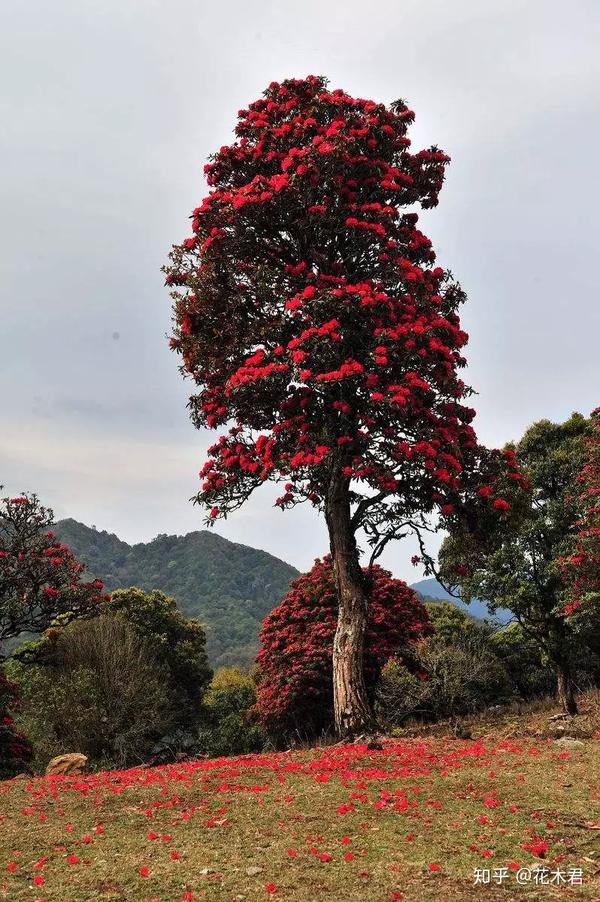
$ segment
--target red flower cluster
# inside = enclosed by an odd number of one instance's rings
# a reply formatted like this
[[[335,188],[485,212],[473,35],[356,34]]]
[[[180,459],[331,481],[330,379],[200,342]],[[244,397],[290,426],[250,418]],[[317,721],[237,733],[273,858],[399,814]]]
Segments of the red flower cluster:
[[[211,519],[237,509],[264,480],[281,478],[290,484],[279,502],[283,508],[305,501],[322,507],[332,467],[339,468],[356,489],[357,498],[372,499],[360,508],[360,525],[382,528],[406,512],[455,514],[465,489],[464,476],[476,466],[477,443],[471,424],[475,411],[462,403],[471,392],[456,373],[466,364],[461,351],[467,340],[457,316],[464,292],[436,262],[430,240],[417,228],[418,214],[401,208],[435,206],[449,158],[436,148],[411,153],[407,130],[415,115],[402,101],[386,106],[328,89],[323,77],[272,83],[261,98],[239,113],[235,143],[222,147],[205,169],[211,191],[192,215],[192,236],[173,249],[166,282],[174,288],[175,332],[171,342],[199,389],[191,401],[192,418],[199,427],[235,423],[209,450],[199,500],[211,507]],[[502,499],[490,498],[499,514],[507,509]]]
[[[263,724],[275,733],[314,736],[331,726],[333,717],[332,658],[338,606],[331,558],[316,561],[311,571],[293,581],[288,596],[264,619],[260,639],[262,645],[257,657],[261,675],[255,712]],[[425,608],[414,591],[403,582],[392,578],[389,572],[375,564],[370,575],[365,571],[365,578],[369,591],[369,611],[365,647],[365,677],[368,689],[373,690],[384,664],[394,655],[411,667],[413,660],[412,649],[417,642],[433,631]]]

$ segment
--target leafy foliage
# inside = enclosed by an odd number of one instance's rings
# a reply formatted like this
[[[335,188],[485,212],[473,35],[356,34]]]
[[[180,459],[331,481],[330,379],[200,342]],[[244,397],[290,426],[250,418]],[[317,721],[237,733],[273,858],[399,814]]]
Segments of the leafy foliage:
[[[417,650],[421,678],[417,679],[399,661],[390,661],[384,669],[377,690],[378,709],[382,720],[391,727],[404,725],[408,718],[431,721],[477,713],[491,706],[538,698],[551,692],[553,685],[552,671],[544,664],[538,644],[529,638],[516,622],[498,630],[488,622],[475,619],[448,602],[427,603],[427,608],[434,630],[433,634],[420,643]]]
[[[569,626],[596,654],[600,656],[600,407],[592,415],[592,430],[585,444],[584,466],[577,477],[579,491],[577,498],[580,516],[576,523],[575,548],[562,561],[562,571],[567,583],[567,601],[564,610]]]
[[[565,585],[561,562],[573,545],[578,518],[577,479],[584,466],[586,442],[591,430],[591,422],[579,414],[574,414],[564,424],[555,424],[545,419],[533,425],[514,448],[519,462],[531,488],[528,504],[520,492],[520,506],[516,515],[506,519],[495,529],[472,531],[457,527],[443,544],[440,555],[441,568],[448,581],[460,584],[461,596],[467,598],[476,595],[489,600],[492,611],[498,606],[510,609],[526,633],[538,643],[543,653],[555,667],[565,707],[574,711],[572,669],[580,647],[565,611]]]
[[[256,712],[261,723],[273,733],[299,736],[303,738],[313,737],[332,726],[333,708],[332,683],[332,657],[338,605],[331,557],[317,559],[311,571],[295,580],[288,594],[264,621],[261,637],[261,649],[258,654],[259,682]],[[369,610],[364,662],[366,686],[372,695],[382,667],[392,657],[402,660],[410,667],[415,667],[414,645],[431,631],[427,612],[415,593],[403,582],[392,578],[389,572],[375,564],[370,574],[365,571],[369,589]]]
[[[184,536],[159,536],[151,542],[131,545],[104,531],[98,531],[68,518],[55,524],[56,533],[71,545],[91,573],[102,578],[110,590],[136,585],[147,591],[158,589],[175,598],[186,616],[198,620],[206,627],[208,657],[213,667],[228,664],[250,665],[256,655],[259,629],[263,618],[286,592],[290,581],[298,573],[294,568],[265,552],[229,541],[209,531],[194,532]]]
[[[167,669],[167,683],[175,712],[175,720],[178,726],[189,727],[191,721],[199,716],[204,695],[212,676],[206,654],[206,638],[203,628],[198,622],[186,618],[179,610],[174,599],[157,590],[147,593],[137,587],[114,591],[107,606],[108,612],[132,627]]]
[[[256,702],[256,684],[251,675],[234,668],[221,668],[215,674],[205,699],[205,722],[199,734],[199,748],[203,753],[214,756],[251,753],[263,750],[266,743],[266,734],[252,719],[250,713]]]
[[[5,497],[0,500],[0,644],[25,632],[39,632],[45,630],[59,615],[64,620],[96,614],[102,602],[109,597],[102,593],[103,583],[97,579],[90,582],[83,581],[84,566],[77,561],[68,546],[60,542],[49,528],[53,520],[53,511],[42,506],[35,494],[24,494],[14,498]]]
[[[10,662],[11,675],[18,682],[23,700],[22,724],[35,746],[38,765],[42,766],[55,754],[76,750],[85,753],[95,766],[125,766],[146,760],[155,741],[175,726],[178,712],[175,700],[169,690],[169,669],[135,628],[120,617],[105,613],[98,618],[73,622],[61,630],[50,630],[45,639],[32,644],[28,650],[28,660],[17,659]]]

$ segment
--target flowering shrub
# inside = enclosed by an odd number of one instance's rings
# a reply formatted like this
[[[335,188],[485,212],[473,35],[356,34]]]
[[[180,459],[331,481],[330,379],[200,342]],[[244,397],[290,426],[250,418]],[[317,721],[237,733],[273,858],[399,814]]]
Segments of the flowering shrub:
[[[28,770],[29,763],[33,756],[33,751],[29,742],[21,732],[15,728],[13,714],[18,707],[18,702],[16,686],[8,680],[5,674],[0,669],[0,780],[7,779],[17,774]]]
[[[310,738],[333,725],[332,663],[333,643],[337,617],[337,597],[331,557],[316,560],[312,570],[292,582],[290,592],[264,620],[260,637],[261,647],[257,657],[260,673],[256,712],[260,722],[274,734],[294,734]],[[369,604],[364,661],[366,686],[371,697],[383,666],[392,656],[413,669],[418,666],[414,650],[415,643],[432,632],[427,611],[414,591],[403,582],[392,578],[389,572],[375,564],[369,579]]]
[[[64,621],[96,613],[101,603],[110,597],[103,592],[103,583],[98,580],[87,582],[83,579],[84,565],[78,562],[68,547],[57,540],[49,528],[54,520],[52,511],[40,505],[36,495],[26,494],[12,498],[6,497],[0,500],[0,642],[17,636],[24,631],[42,632],[60,615]]]

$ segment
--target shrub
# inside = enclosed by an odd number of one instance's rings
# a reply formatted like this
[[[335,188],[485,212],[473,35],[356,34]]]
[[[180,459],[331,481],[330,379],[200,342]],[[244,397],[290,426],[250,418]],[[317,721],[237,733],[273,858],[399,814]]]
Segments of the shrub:
[[[31,662],[11,661],[11,672],[18,679],[23,695],[23,722],[34,741],[38,766],[42,766],[55,754],[74,751],[83,752],[96,765],[122,767],[145,760],[154,742],[174,725],[176,714],[168,688],[168,668],[131,625],[114,616],[104,614],[92,620],[76,622],[59,631],[51,631],[44,640],[32,644],[28,650]],[[37,647],[38,663],[31,663]]]
[[[187,618],[178,608],[175,599],[158,590],[148,592],[134,587],[113,592],[107,609],[121,621],[130,624],[167,669],[166,683],[173,700],[174,725],[179,728],[189,729],[200,716],[203,698],[212,676],[206,653],[206,636],[202,625],[195,620]]]
[[[219,669],[215,674],[205,699],[206,722],[199,734],[199,747],[202,752],[211,756],[246,754],[263,750],[266,740],[265,732],[252,720],[250,713],[256,701],[256,685],[252,676],[237,669],[228,667]]]
[[[396,661],[390,661],[384,669],[377,691],[378,708],[383,719],[391,726],[400,726],[409,716],[425,720],[435,720],[478,712],[493,704],[507,701],[510,696],[510,688],[504,669],[489,647],[485,637],[472,636],[450,643],[432,640],[424,643],[420,650],[420,660],[425,676],[418,678]]]

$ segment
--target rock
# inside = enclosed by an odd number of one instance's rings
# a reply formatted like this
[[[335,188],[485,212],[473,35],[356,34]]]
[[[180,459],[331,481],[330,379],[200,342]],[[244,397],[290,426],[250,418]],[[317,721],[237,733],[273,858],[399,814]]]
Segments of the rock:
[[[566,747],[571,748],[575,748],[584,747],[585,743],[580,740],[568,737],[565,736],[555,740],[555,744]]]
[[[467,726],[461,723],[457,722],[454,729],[455,736],[460,739],[468,740],[472,739],[472,733],[471,729]]]
[[[84,755],[80,753],[69,753],[54,757],[47,765],[46,772],[46,776],[57,775],[78,775],[84,773],[88,758]]]
[[[207,867],[199,871],[200,876],[207,876],[216,873],[214,869]]]
[[[251,866],[247,868],[246,869],[246,875],[250,877],[255,876],[256,876],[261,873],[262,873],[263,869],[262,867],[256,866]]]

